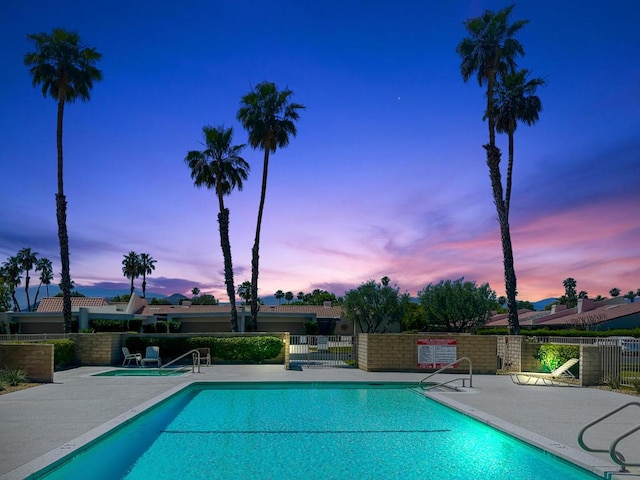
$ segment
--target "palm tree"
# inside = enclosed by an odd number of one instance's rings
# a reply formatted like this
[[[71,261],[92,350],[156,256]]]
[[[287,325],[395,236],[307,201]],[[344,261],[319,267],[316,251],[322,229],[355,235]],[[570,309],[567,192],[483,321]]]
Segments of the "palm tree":
[[[191,292],[194,297],[197,297],[199,295],[200,291],[201,290],[197,287],[193,287],[195,288],[192,288]]]
[[[37,261],[37,252],[32,252],[30,248],[22,248],[17,255],[18,262],[22,271],[25,273],[25,291],[27,303],[27,312],[32,310],[29,293],[30,277],[29,272],[33,269],[35,264]]]
[[[83,45],[78,33],[56,28],[50,33],[28,34],[27,39],[34,42],[35,51],[25,54],[24,65],[29,67],[33,86],[40,85],[43,96],[50,96],[57,101],[57,178],[56,211],[62,270],[61,275],[61,285],[63,297],[64,332],[68,333],[71,329],[71,282],[69,258],[69,245],[66,221],[67,203],[63,186],[63,155],[62,144],[64,107],[65,103],[72,103],[76,100],[89,101],[90,91],[93,87],[93,82],[102,80],[102,72],[95,67],[95,63],[103,56],[93,48]]]
[[[134,279],[140,275],[140,259],[137,253],[131,250],[128,255],[123,255],[124,258],[122,262],[123,267],[122,268],[123,275],[131,280],[130,295],[133,295],[134,289]]]
[[[300,291],[298,293],[296,297],[299,302],[303,302],[305,296],[304,292]]]
[[[612,297],[616,297],[620,295],[621,292],[619,288],[613,287],[609,292],[609,293]]]
[[[278,301],[278,305],[281,305],[281,299],[284,298],[285,295],[283,291],[281,290],[277,290],[274,295],[275,297]]]
[[[228,195],[236,188],[241,191],[243,187],[243,181],[248,178],[249,164],[239,155],[245,145],[232,146],[233,128],[204,126],[203,131],[206,149],[202,151],[189,151],[185,160],[191,170],[191,176],[196,187],[204,187],[215,190],[219,205],[218,221],[219,225],[221,246],[224,261],[225,283],[231,309],[230,315],[231,329],[235,333],[238,329],[237,309],[235,303],[235,291],[229,229],[229,209],[224,206],[224,197]]]
[[[21,284],[21,275],[22,271],[19,260],[17,256],[13,256],[8,258],[3,264],[3,275],[8,286],[10,295],[13,302],[15,312],[20,312],[21,310],[16,297],[16,288]]]
[[[36,305],[41,286],[44,284],[46,287],[46,293],[48,298],[49,294],[48,287],[53,279],[53,271],[52,264],[51,260],[43,257],[37,260],[35,267],[35,271],[41,273],[39,278],[40,282],[34,300],[34,310]]]
[[[155,268],[155,263],[158,262],[149,255],[145,253],[141,253],[139,256],[139,267],[140,269],[139,274],[143,276],[142,289],[142,298],[146,298],[146,276],[151,275]]]
[[[258,296],[259,248],[261,227],[267,184],[269,160],[270,153],[275,153],[277,149],[286,147],[289,143],[291,137],[295,137],[297,133],[295,122],[299,119],[299,110],[304,109],[303,105],[289,102],[293,92],[287,88],[280,92],[274,83],[265,81],[259,84],[249,93],[241,98],[241,105],[236,117],[247,131],[251,147],[255,149],[262,149],[264,153],[261,194],[258,213],[255,239],[252,251],[251,306],[252,328],[257,331]]]
[[[285,299],[287,300],[287,304],[289,304],[294,297],[292,292],[291,291],[287,291],[285,294]]]
[[[494,112],[495,88],[497,75],[502,72],[513,71],[516,66],[515,59],[524,53],[524,49],[514,36],[529,20],[521,20],[508,24],[509,17],[514,5],[497,12],[487,10],[479,17],[469,19],[463,22],[469,35],[459,43],[456,50],[462,59],[461,74],[465,83],[475,74],[480,86],[487,85],[486,97],[488,102],[484,117],[488,119],[489,137],[489,144],[484,145],[486,152],[494,200],[500,225],[505,275],[505,286],[511,333],[518,334],[520,327],[517,313],[516,286],[516,279],[510,233],[507,205],[504,199],[500,168],[501,151],[495,146],[496,118],[490,113]]]
[[[524,122],[527,126],[531,126],[539,120],[539,113],[542,109],[541,99],[535,95],[537,87],[544,85],[544,79],[538,78],[528,79],[529,70],[523,69],[518,71],[501,74],[495,90],[495,94],[493,115],[495,119],[497,133],[508,133],[508,164],[506,184],[505,205],[507,217],[510,211],[514,149],[514,135],[518,121]]]
[[[251,295],[252,293],[251,282],[247,280],[243,282],[238,286],[237,292],[240,297],[245,303],[245,304],[250,302],[251,300]]]

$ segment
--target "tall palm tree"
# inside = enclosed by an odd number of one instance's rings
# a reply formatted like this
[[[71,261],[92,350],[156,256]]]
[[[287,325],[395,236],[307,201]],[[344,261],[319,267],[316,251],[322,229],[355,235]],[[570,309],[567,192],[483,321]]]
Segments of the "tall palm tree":
[[[155,268],[155,263],[158,262],[149,255],[150,254],[144,253],[139,254],[139,274],[143,276],[142,289],[142,298],[146,298],[146,276],[151,275]]]
[[[245,303],[245,304],[250,302],[252,293],[251,282],[247,280],[238,285],[237,292],[240,297]]]
[[[62,271],[61,276],[61,286],[63,297],[64,330],[67,334],[71,329],[71,282],[69,258],[69,245],[66,221],[67,203],[63,186],[63,151],[62,147],[64,107],[66,103],[72,103],[76,100],[89,101],[90,91],[93,87],[93,82],[102,80],[102,73],[94,65],[103,56],[94,48],[83,45],[78,33],[57,28],[50,33],[28,34],[27,39],[34,42],[35,51],[25,54],[24,65],[29,67],[33,86],[40,85],[43,96],[50,96],[57,101],[57,178],[56,211]]]
[[[132,295],[134,291],[134,279],[140,275],[140,259],[137,253],[131,250],[128,255],[123,255],[124,258],[122,262],[123,267],[122,268],[123,275],[131,280],[130,295]]]
[[[284,298],[285,295],[283,291],[281,290],[277,290],[274,295],[275,297],[278,301],[278,305],[281,305],[281,299]]]
[[[247,131],[251,148],[264,150],[262,183],[255,238],[252,250],[251,306],[252,328],[257,331],[258,296],[259,248],[261,227],[267,184],[269,160],[270,153],[275,153],[277,149],[286,147],[289,143],[291,137],[295,137],[297,133],[295,122],[299,119],[299,110],[305,109],[304,105],[290,102],[293,92],[287,88],[280,92],[274,83],[265,81],[259,84],[249,93],[242,97],[237,117]]]
[[[27,312],[32,310],[29,291],[30,279],[29,273],[34,267],[37,261],[37,252],[32,252],[30,248],[22,248],[17,255],[18,262],[22,271],[25,273],[25,281],[24,285],[27,303]]]
[[[35,309],[41,286],[44,285],[46,286],[46,294],[48,298],[49,292],[48,288],[51,283],[53,279],[53,271],[52,264],[51,260],[43,257],[37,260],[35,267],[35,271],[40,273],[39,279],[40,281],[34,300],[34,309]]]
[[[517,312],[517,287],[507,207],[504,198],[500,168],[501,152],[495,145],[496,119],[493,115],[495,97],[494,93],[497,75],[502,72],[515,70],[517,57],[524,54],[524,48],[514,36],[529,20],[520,20],[509,25],[509,16],[515,4],[497,12],[487,10],[479,17],[469,19],[464,22],[469,37],[464,38],[458,45],[456,50],[461,58],[461,73],[465,83],[475,74],[480,86],[487,85],[486,95],[487,101],[485,116],[488,120],[489,136],[489,144],[484,145],[486,152],[494,200],[500,224],[505,276],[505,286],[509,316],[510,331],[515,334],[519,333],[520,327]]]
[[[3,263],[3,274],[8,285],[15,312],[20,312],[21,310],[16,297],[16,288],[20,285],[22,269],[17,255],[9,258]]]
[[[538,87],[544,85],[545,81],[541,78],[528,79],[530,71],[522,68],[522,70],[500,74],[494,93],[493,116],[495,120],[497,133],[506,133],[508,137],[508,164],[506,184],[505,205],[507,217],[510,213],[510,207],[514,151],[514,135],[518,122],[524,122],[527,126],[531,126],[539,120],[539,114],[542,109],[541,99],[535,93]]]
[[[219,205],[218,221],[220,232],[220,239],[224,262],[225,285],[231,308],[230,316],[231,330],[235,333],[238,329],[238,321],[235,300],[235,291],[229,229],[229,209],[225,207],[224,197],[228,195],[236,188],[241,191],[243,187],[243,181],[247,179],[250,166],[240,155],[245,145],[232,145],[233,128],[204,126],[203,131],[206,149],[202,151],[189,151],[186,157],[185,161],[191,170],[191,176],[196,187],[204,187],[215,190]]]

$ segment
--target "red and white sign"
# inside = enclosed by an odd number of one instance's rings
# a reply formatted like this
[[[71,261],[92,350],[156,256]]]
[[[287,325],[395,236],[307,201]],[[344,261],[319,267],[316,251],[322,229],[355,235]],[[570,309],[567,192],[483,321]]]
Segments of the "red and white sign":
[[[457,340],[453,339],[436,338],[417,339],[418,355],[418,368],[425,368],[436,369],[444,367],[456,361],[457,359]],[[454,364],[452,368],[458,367]]]

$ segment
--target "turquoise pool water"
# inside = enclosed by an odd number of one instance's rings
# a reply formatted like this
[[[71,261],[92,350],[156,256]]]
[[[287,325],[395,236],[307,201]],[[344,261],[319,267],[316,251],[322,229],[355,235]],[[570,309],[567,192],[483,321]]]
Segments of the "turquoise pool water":
[[[182,375],[190,370],[187,368],[169,368],[160,370],[156,368],[126,368],[122,369],[111,370],[91,375],[94,376],[105,376],[109,377],[120,376],[171,376]]]
[[[226,383],[192,385],[102,438],[49,473],[30,477],[53,479],[89,478],[96,479],[277,479],[281,478],[328,479],[457,479],[580,480],[600,478],[418,394],[413,384]]]

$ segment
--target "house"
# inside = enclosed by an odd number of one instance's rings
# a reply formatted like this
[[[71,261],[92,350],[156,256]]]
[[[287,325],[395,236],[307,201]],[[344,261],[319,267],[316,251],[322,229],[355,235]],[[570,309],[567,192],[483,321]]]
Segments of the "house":
[[[103,298],[83,297],[72,297],[72,317],[77,320],[80,329],[87,329],[91,319],[129,320],[134,319],[142,320],[143,324],[175,320],[181,322],[181,331],[185,333],[198,333],[231,332],[229,304],[217,305],[194,305],[186,300],[180,305],[149,305],[146,300],[133,294],[128,304],[111,304]],[[353,326],[343,319],[343,308],[326,301],[324,305],[285,305],[275,306],[261,305],[258,315],[258,330],[270,332],[289,332],[295,335],[308,334],[307,327],[311,324],[317,325],[317,333],[324,335],[332,334],[353,335]],[[62,297],[47,297],[42,300],[37,312],[0,313],[0,322],[8,323],[18,323],[18,333],[62,333]],[[245,331],[251,315],[249,308],[240,304],[237,308],[239,332]]]
[[[567,328],[578,328],[594,330],[626,329],[640,327],[640,302],[627,303],[624,298],[618,297],[597,302],[592,299],[579,299],[576,307],[568,309],[564,305],[554,304],[551,310],[542,311],[518,310],[520,327],[558,329]],[[508,314],[499,314],[491,317],[484,327],[503,327],[508,325]]]

